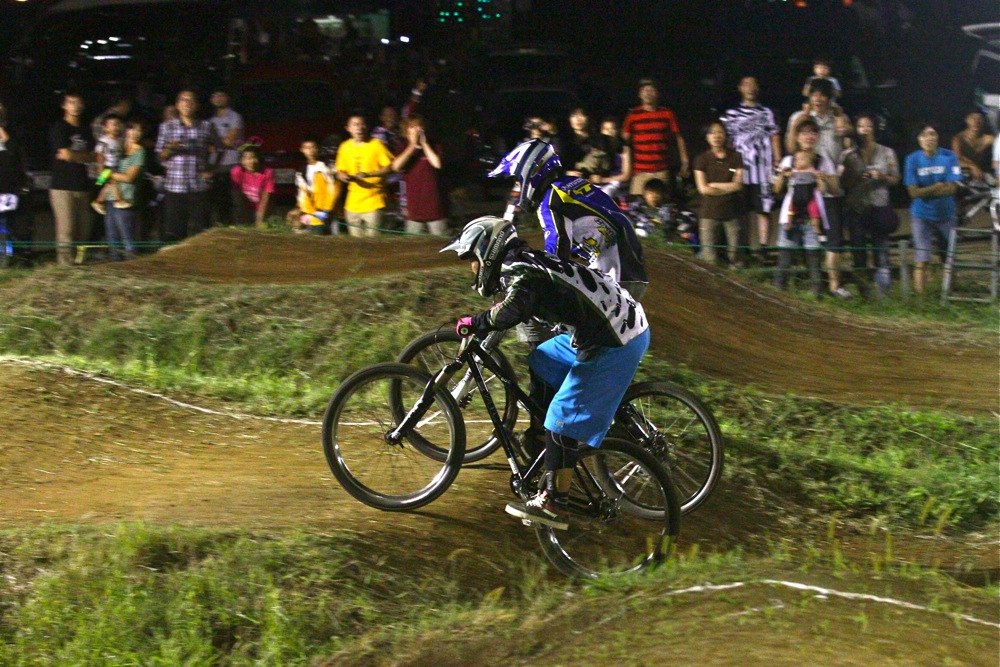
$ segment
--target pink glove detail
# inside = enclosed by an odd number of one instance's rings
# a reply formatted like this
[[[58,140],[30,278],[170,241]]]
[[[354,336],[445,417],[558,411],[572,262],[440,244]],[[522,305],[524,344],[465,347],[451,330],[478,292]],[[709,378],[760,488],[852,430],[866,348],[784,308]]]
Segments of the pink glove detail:
[[[467,316],[458,320],[456,327],[456,333],[463,338],[471,336],[474,332],[472,324],[472,318]]]

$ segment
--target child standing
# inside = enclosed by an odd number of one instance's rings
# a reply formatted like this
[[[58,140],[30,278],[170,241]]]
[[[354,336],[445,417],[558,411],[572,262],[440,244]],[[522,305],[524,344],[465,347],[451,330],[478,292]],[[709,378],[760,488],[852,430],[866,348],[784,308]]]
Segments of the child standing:
[[[233,166],[230,175],[233,186],[234,209],[236,213],[236,218],[241,224],[250,225],[251,218],[256,227],[263,228],[269,203],[270,196],[274,191],[274,173],[272,168],[260,169],[260,148],[253,144],[240,147],[240,164]]]
[[[104,119],[102,126],[103,134],[96,142],[95,151],[98,176],[96,185],[101,188],[91,207],[103,216],[106,212],[105,201],[108,197],[109,185],[112,191],[117,192],[113,182],[108,181],[110,176],[116,167],[122,153],[122,138],[124,127],[123,119],[116,114],[108,114]],[[117,195],[111,199],[118,200]]]
[[[842,95],[842,89],[838,79],[832,76],[832,69],[830,60],[824,57],[817,57],[813,63],[813,76],[808,77],[804,85],[802,95],[809,98],[810,88],[813,82],[821,79],[830,81],[833,91],[832,100],[835,101]]]
[[[306,159],[306,166],[296,173],[295,180],[297,188],[297,207],[288,212],[288,220],[293,224],[293,230],[297,233],[325,234],[331,219],[335,199],[334,179],[327,165],[318,159],[319,151],[318,143],[312,139],[306,139],[301,143],[300,150]],[[331,233],[338,233],[336,224],[329,227]]]

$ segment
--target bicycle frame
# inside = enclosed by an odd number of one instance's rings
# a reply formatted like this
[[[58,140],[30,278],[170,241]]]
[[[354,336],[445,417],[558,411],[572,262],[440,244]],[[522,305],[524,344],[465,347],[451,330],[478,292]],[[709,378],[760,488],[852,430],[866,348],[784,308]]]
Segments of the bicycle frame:
[[[433,394],[436,386],[462,367],[468,363],[468,372],[478,388],[491,419],[512,472],[512,487],[517,495],[527,497],[529,492],[524,483],[538,472],[544,460],[544,453],[540,454],[526,469],[518,460],[518,450],[514,443],[513,436],[504,425],[482,373],[482,368],[486,368],[496,376],[512,394],[517,402],[531,414],[537,415],[543,412],[541,406],[520,388],[514,380],[506,375],[490,356],[484,345],[490,343],[490,336],[482,345],[475,337],[471,336],[463,340],[457,357],[432,377],[421,396],[395,429],[386,435],[387,442],[398,444],[407,432],[415,427],[433,401]],[[499,341],[500,335],[492,340]]]

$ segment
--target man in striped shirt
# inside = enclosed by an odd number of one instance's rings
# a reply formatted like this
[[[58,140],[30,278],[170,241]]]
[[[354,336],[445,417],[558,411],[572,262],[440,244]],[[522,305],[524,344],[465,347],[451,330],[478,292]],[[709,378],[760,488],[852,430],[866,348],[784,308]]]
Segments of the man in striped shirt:
[[[641,104],[628,112],[622,130],[622,138],[632,146],[633,167],[630,194],[641,195],[646,182],[654,177],[672,184],[670,145],[675,141],[681,164],[678,172],[683,178],[689,174],[689,160],[686,147],[673,112],[659,105],[659,91],[653,79],[640,79],[639,84],[639,96]]]

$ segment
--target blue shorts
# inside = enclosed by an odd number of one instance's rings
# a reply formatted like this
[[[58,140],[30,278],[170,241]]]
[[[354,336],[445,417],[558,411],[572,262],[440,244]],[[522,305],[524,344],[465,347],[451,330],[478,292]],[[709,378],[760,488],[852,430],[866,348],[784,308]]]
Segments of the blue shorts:
[[[648,330],[622,347],[601,347],[585,361],[578,361],[569,335],[560,335],[539,345],[527,360],[532,371],[556,390],[546,415],[544,426],[550,431],[573,438],[595,448],[599,447],[610,427],[618,407],[650,342],[650,334]]]
[[[957,218],[953,217],[942,220],[932,220],[916,217],[911,217],[911,232],[914,249],[914,262],[926,263],[930,261],[935,238],[937,238],[942,252],[946,251],[950,230],[957,227]]]

